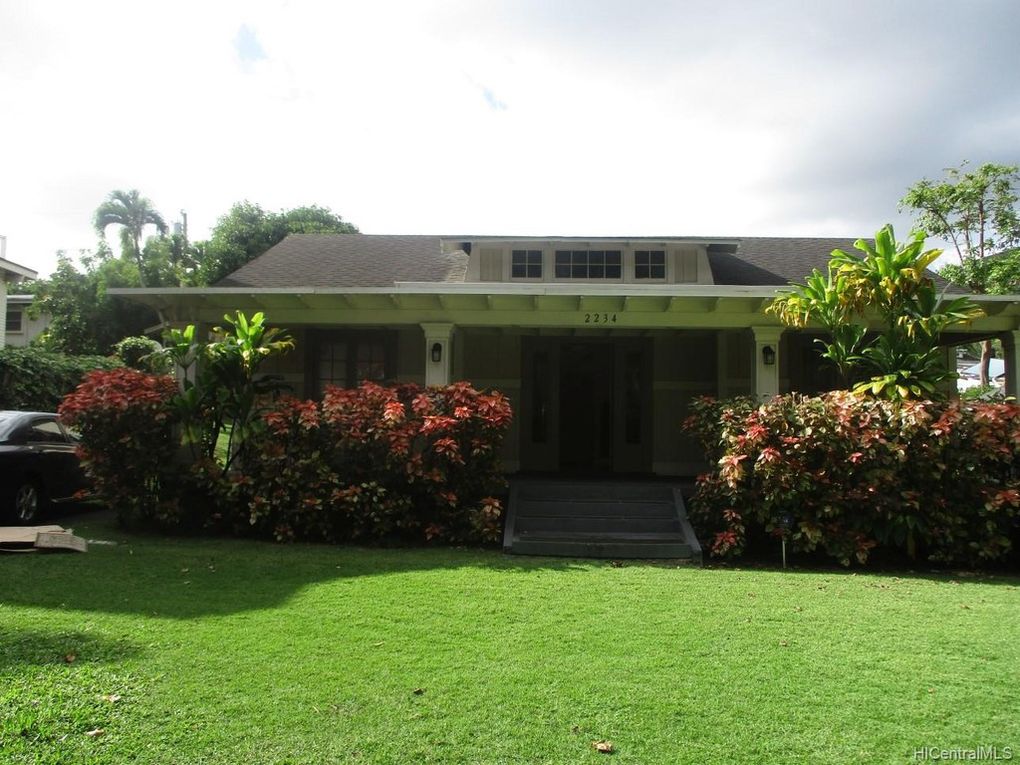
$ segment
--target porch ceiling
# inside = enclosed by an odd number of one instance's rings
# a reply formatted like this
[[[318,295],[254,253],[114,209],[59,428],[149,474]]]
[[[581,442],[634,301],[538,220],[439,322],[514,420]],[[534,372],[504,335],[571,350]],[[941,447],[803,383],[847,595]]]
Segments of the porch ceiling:
[[[494,283],[490,284],[398,284],[391,288],[240,288],[110,289],[110,293],[161,310],[171,321],[219,323],[227,311],[264,311],[274,323],[291,326],[331,324],[401,325],[440,322],[481,327],[639,328],[736,328],[779,324],[763,310],[780,291],[773,287],[740,287],[724,285],[612,285],[516,284]],[[1020,329],[1020,296],[975,296],[987,315],[953,331],[976,334]]]

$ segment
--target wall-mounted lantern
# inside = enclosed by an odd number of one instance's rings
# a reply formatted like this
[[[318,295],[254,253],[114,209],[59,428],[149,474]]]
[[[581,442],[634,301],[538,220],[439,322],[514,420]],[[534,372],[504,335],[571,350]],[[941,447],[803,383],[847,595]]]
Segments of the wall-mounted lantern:
[[[771,346],[767,345],[762,348],[763,363],[767,366],[775,365],[776,360],[776,350]]]
[[[431,347],[431,358],[432,362],[436,363],[440,363],[442,360],[442,344],[439,342],[435,342]]]

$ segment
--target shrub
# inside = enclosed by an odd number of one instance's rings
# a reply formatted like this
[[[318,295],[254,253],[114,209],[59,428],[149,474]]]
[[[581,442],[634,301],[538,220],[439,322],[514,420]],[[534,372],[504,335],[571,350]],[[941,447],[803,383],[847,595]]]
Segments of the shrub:
[[[249,522],[280,539],[302,538],[323,539],[486,541],[498,540],[502,518],[502,504],[495,496],[506,486],[498,464],[499,448],[511,417],[509,403],[500,393],[480,393],[464,382],[444,387],[423,389],[412,384],[386,388],[369,382],[356,389],[329,388],[321,404],[288,400],[264,417],[271,432],[249,456],[243,490],[248,497]]]
[[[426,390],[412,384],[386,388],[368,382],[353,390],[329,389],[322,403],[287,399],[276,403],[263,417],[263,427],[252,429],[243,457],[230,472],[205,455],[194,456],[181,442],[178,385],[170,378],[126,369],[92,373],[60,407],[61,416],[82,434],[82,464],[92,479],[98,495],[116,509],[122,522],[145,522],[177,530],[212,528],[288,540],[299,539],[323,541],[380,540],[479,542],[499,539],[503,506],[497,497],[505,485],[498,463],[499,446],[511,420],[509,403],[501,394],[478,392],[465,383]]]
[[[960,391],[960,398],[966,401],[999,402],[1004,402],[1007,398],[1004,388],[993,385],[984,386],[978,385]]]
[[[113,346],[114,353],[125,366],[152,374],[167,374],[172,371],[170,362],[162,352],[163,348],[161,344],[155,340],[144,336],[133,336],[124,338]]]
[[[848,566],[852,559],[864,563],[874,549],[947,563],[976,563],[1000,560],[1009,553],[1020,509],[1020,407],[1014,404],[876,400],[838,391],[818,397],[786,395],[754,408],[745,401],[730,405],[701,400],[686,425],[700,436],[717,468],[700,478],[692,504],[692,519],[714,555],[739,556],[755,532],[785,537],[796,552],[821,550]]]
[[[62,420],[78,431],[81,437],[80,454],[83,468],[91,479],[97,495],[114,508],[122,522],[174,518],[177,511],[177,492],[174,487],[173,462],[177,446],[174,437],[170,402],[178,389],[172,377],[150,375],[128,368],[90,372],[75,391],[65,398],[59,409]]]
[[[47,411],[56,411],[63,397],[75,389],[88,371],[113,369],[121,365],[119,361],[101,356],[75,356],[32,348],[0,347],[0,409]]]
[[[877,231],[873,244],[860,238],[854,245],[860,255],[833,249],[826,275],[815,269],[803,285],[792,284],[793,289],[773,300],[766,310],[789,326],[804,327],[813,322],[825,328],[827,339],[816,340],[823,348],[822,357],[835,364],[846,381],[861,371],[872,376],[854,385],[855,392],[895,400],[940,397],[939,382],[956,376],[944,366],[939,345],[940,334],[945,328],[981,315],[979,307],[968,297],[945,298],[926,270],[941,254],[941,250],[924,250],[925,233],[915,231],[908,242],[897,243],[891,223]],[[880,319],[884,331],[871,337],[867,332],[869,320]]]

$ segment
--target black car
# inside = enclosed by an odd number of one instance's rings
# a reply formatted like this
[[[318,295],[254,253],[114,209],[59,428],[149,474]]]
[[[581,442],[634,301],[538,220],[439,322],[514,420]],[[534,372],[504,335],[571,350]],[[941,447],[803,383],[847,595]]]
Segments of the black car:
[[[76,452],[76,441],[58,420],[56,414],[39,412],[0,411],[0,513],[22,524],[34,523],[52,503],[70,502],[77,499],[77,494],[87,486]]]

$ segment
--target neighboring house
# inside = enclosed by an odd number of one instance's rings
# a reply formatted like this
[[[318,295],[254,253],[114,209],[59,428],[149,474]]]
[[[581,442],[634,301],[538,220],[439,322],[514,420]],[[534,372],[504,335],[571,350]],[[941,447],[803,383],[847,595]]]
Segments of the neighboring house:
[[[23,347],[27,346],[37,337],[43,333],[50,323],[50,318],[48,314],[41,314],[34,318],[30,316],[28,310],[34,299],[34,295],[20,294],[7,295],[6,322],[6,342],[7,346]]]
[[[13,318],[16,322],[20,316],[20,312],[16,310],[9,312],[8,294],[12,286],[26,279],[30,280],[38,278],[38,274],[33,270],[7,260],[6,255],[6,237],[0,236],[0,349],[7,344],[7,326],[8,320]],[[16,335],[16,331],[12,336]]]
[[[170,322],[213,326],[229,311],[264,311],[273,323],[291,330],[298,350],[276,361],[271,371],[285,376],[298,394],[316,396],[329,384],[351,386],[363,379],[441,384],[465,378],[476,386],[499,388],[511,398],[516,417],[503,454],[507,471],[689,475],[704,468],[701,449],[679,428],[693,396],[751,394],[764,397],[787,391],[819,392],[835,385],[831,371],[820,361],[812,332],[787,329],[762,311],[780,288],[826,267],[831,249],[853,247],[845,239],[773,238],[381,236],[353,235],[292,235],[212,288],[110,290],[161,310]],[[988,314],[945,336],[947,366],[955,363],[952,346],[996,335],[1006,348],[1007,392],[1017,396],[1020,359],[1020,296],[973,296]]]
[[[976,364],[970,365],[960,371],[960,377],[958,381],[959,390],[963,390],[980,386],[980,380],[981,366],[980,361]],[[1006,376],[1006,368],[1004,359],[990,358],[989,363],[989,371],[988,376],[990,385],[1001,387],[1005,386]]]

